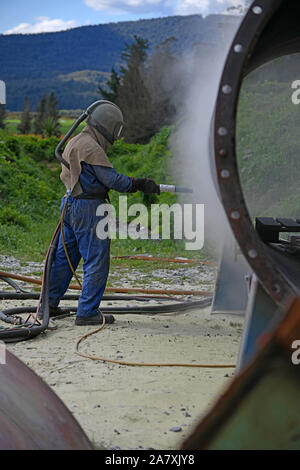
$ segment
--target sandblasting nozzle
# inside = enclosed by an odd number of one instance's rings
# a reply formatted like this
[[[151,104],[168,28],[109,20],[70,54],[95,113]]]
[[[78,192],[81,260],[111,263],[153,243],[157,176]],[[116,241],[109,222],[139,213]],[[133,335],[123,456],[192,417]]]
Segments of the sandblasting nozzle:
[[[167,185],[161,184],[159,185],[161,193],[162,192],[179,193],[193,193],[193,190],[189,188],[172,185]]]

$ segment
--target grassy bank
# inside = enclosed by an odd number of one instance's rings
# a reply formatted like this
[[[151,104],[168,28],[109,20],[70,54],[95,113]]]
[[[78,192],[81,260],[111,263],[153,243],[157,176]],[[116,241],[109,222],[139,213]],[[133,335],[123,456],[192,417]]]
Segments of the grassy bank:
[[[19,116],[20,113],[11,113],[11,116],[9,113],[7,119],[5,120],[6,130],[8,134],[14,135],[18,134],[18,125],[20,124],[21,120]],[[60,120],[59,122],[61,135],[65,135],[70,128],[73,124],[75,120],[76,119],[71,119],[68,117],[63,116]],[[84,126],[84,124],[81,124],[78,128],[76,132],[77,133],[81,131]],[[79,112],[78,115],[79,117]]]
[[[238,161],[241,179],[246,197],[246,201],[252,216],[299,217],[299,200],[300,194],[298,179],[300,146],[298,136],[300,121],[299,106],[295,106],[291,100],[291,88],[289,83],[266,82],[256,83],[251,79],[243,85],[238,112],[237,143]],[[59,218],[60,199],[64,193],[64,188],[59,179],[60,168],[54,156],[54,150],[59,140],[55,138],[42,139],[35,136],[26,136],[12,135],[10,126],[8,131],[0,131],[0,253],[30,259],[42,259]],[[108,153],[114,166],[119,172],[136,177],[150,177],[160,183],[174,183],[170,166],[172,161],[168,144],[170,129],[164,128],[146,145],[127,144],[123,141],[116,142]],[[185,251],[184,243],[171,240],[156,241],[146,240],[117,240],[112,241],[112,255],[121,255],[149,253],[164,256],[185,256],[191,258],[205,256],[203,251]],[[159,197],[155,195],[146,196],[139,192],[129,196],[129,204],[142,203],[149,207],[154,203],[164,203],[171,205],[177,200],[175,195],[164,193]],[[118,213],[119,194],[111,191],[111,200]],[[65,122],[65,133],[73,121],[70,119]]]
[[[46,141],[29,137],[12,137],[1,131],[0,137],[0,253],[19,255],[25,258],[30,256],[37,260],[44,255],[46,246],[50,239],[50,235],[53,231],[57,222],[58,201],[65,191],[59,181],[59,171],[58,167],[51,165],[47,158],[55,144],[54,140]],[[29,150],[31,148],[31,157]]]
[[[60,201],[66,189],[59,180],[60,168],[54,156],[54,150],[58,142],[57,138],[44,139],[34,136],[16,136],[1,130],[0,138],[0,253],[13,255],[25,260],[42,260],[44,256],[52,234],[59,220],[59,213]],[[109,151],[109,155],[114,166],[119,172],[137,177],[150,177],[162,183],[167,182],[172,182],[170,175],[170,154],[168,146],[169,129],[165,128],[147,145],[137,145],[127,144],[122,141],[116,142]],[[185,251],[184,243],[180,241],[168,240],[121,240],[117,239],[112,241],[112,255],[121,255],[149,253],[159,256],[172,256],[202,257],[202,252]],[[146,195],[139,192],[129,196],[129,204],[142,203],[149,207],[154,203],[165,203],[170,205],[176,202],[176,196],[165,193],[159,197],[155,195]],[[111,201],[118,213],[119,193],[111,191]]]

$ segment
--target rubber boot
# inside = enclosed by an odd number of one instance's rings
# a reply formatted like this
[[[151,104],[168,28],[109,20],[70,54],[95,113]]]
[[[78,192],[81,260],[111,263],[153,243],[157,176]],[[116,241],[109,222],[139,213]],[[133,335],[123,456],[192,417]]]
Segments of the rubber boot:
[[[81,317],[77,317],[76,316],[75,325],[80,326],[94,325],[98,325],[101,326],[103,322],[103,315],[99,312],[98,315],[90,317],[80,316]],[[109,314],[110,315],[104,315],[106,324],[111,324],[115,322],[115,320],[114,316]]]
[[[50,307],[49,310],[49,318],[52,318],[57,317],[66,313],[64,310],[58,307]],[[43,318],[43,313],[41,310],[38,315],[38,318],[41,319]]]

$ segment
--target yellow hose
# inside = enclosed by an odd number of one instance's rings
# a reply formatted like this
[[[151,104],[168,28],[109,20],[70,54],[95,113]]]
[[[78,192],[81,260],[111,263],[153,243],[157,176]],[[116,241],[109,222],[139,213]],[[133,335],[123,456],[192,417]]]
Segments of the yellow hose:
[[[102,357],[93,356],[79,352],[79,347],[80,343],[90,336],[91,336],[103,330],[105,325],[105,315],[102,315],[103,321],[101,327],[81,337],[77,342],[75,351],[77,355],[93,360],[96,360],[121,365],[131,366],[150,367],[175,367],[210,368],[235,368],[235,365],[231,364],[203,364],[181,363],[140,363],[124,361],[115,360]],[[63,230],[64,217],[67,204],[67,198],[66,198],[61,217],[61,231],[62,241],[64,249],[70,268],[76,279],[81,289],[82,288],[81,284],[76,274],[73,266],[70,259],[65,242]]]
[[[76,349],[75,351],[77,355],[93,360],[101,361],[115,364],[129,366],[152,367],[178,367],[201,368],[234,368],[237,367],[233,364],[214,364],[180,363],[141,363],[125,361],[110,359],[102,357],[93,356],[79,352],[79,346],[82,341],[91,336],[99,332],[105,327],[103,323],[100,328],[89,333],[83,336],[77,341],[76,345]]]

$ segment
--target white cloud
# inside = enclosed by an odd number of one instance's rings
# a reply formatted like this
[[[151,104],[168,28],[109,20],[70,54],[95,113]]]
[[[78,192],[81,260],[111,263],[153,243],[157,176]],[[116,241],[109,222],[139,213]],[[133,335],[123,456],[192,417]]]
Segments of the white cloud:
[[[97,11],[105,11],[108,13],[118,12],[119,13],[162,13],[170,15],[178,15],[199,14],[206,15],[212,13],[225,13],[228,7],[241,5],[245,6],[245,0],[84,0],[84,3],[89,7]]]
[[[21,23],[13,28],[6,31],[2,34],[10,35],[8,34],[23,34],[34,33],[51,32],[60,31],[72,28],[78,26],[77,21],[73,20],[65,21],[61,19],[51,19],[47,17],[36,17],[34,23],[30,24],[31,23]]]
[[[204,14],[209,13],[211,2],[210,0],[182,0],[184,1],[177,2],[177,5],[175,9],[176,14],[183,15],[185,15],[197,13],[202,13]]]
[[[167,0],[84,0],[84,3],[89,7],[97,11],[104,10],[109,13],[110,12],[120,12],[124,13],[128,12],[135,13],[162,12],[170,9],[170,15],[171,11],[170,7],[173,1]]]
[[[240,6],[245,6],[245,0],[183,0],[176,2],[175,10],[175,14],[183,15],[194,14],[199,14],[206,15],[212,13],[226,13],[227,8],[234,6],[235,7]]]

